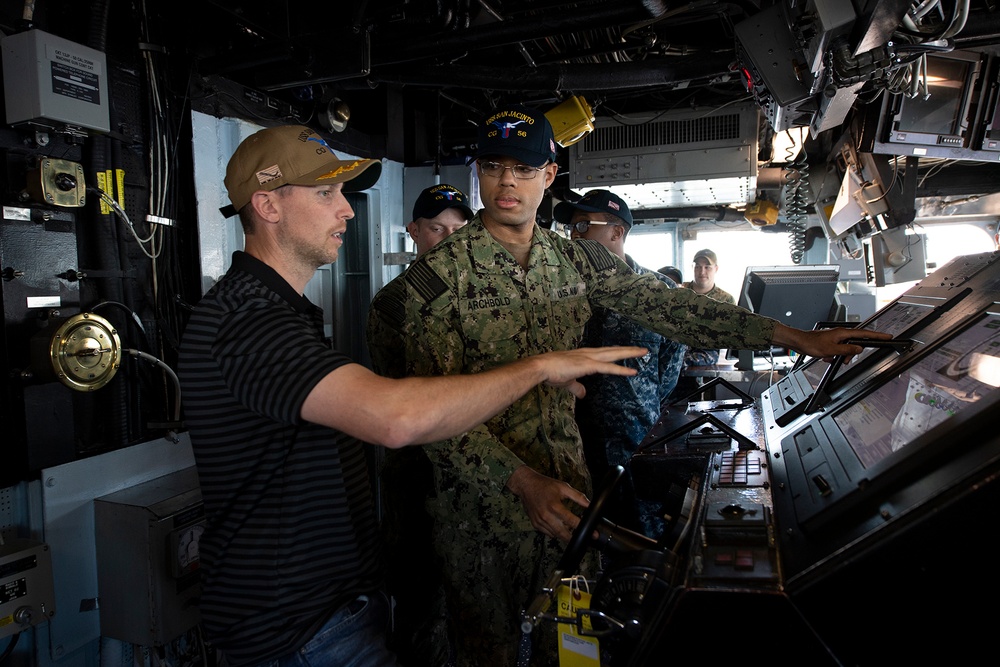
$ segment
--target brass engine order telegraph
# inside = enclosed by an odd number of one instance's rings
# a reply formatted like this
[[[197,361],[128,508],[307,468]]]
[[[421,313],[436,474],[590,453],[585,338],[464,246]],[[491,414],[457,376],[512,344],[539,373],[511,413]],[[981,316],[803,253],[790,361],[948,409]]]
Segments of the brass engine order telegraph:
[[[75,315],[64,322],[54,334],[50,344],[50,360],[58,379],[67,386],[78,391],[93,391],[106,385],[116,374],[121,362],[121,343],[117,332],[108,320],[94,314],[85,312]]]

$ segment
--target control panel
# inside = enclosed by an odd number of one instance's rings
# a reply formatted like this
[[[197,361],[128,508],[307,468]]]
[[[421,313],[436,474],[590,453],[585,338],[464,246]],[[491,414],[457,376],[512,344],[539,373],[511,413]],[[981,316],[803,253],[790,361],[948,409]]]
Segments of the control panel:
[[[55,614],[55,604],[50,551],[47,544],[23,539],[16,539],[0,544],[0,637],[17,634],[25,629],[43,622]]]

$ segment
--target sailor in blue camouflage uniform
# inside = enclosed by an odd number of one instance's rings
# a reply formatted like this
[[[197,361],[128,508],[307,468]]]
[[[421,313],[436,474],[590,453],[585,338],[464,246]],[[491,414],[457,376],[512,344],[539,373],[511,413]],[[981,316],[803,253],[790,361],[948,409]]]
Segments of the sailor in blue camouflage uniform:
[[[802,332],[744,310],[666,285],[651,274],[639,274],[596,242],[568,240],[535,224],[536,211],[558,168],[551,126],[541,112],[518,106],[503,106],[481,123],[476,162],[483,208],[471,222],[416,260],[405,273],[406,294],[401,322],[408,375],[442,375],[483,370],[535,352],[574,349],[581,344],[584,326],[598,305],[623,314],[671,339],[703,347],[720,344],[744,348],[765,348],[773,339],[816,356],[859,353],[862,348],[839,343],[859,332],[843,329]],[[427,505],[434,519],[434,543],[444,563],[450,617],[455,626],[459,666],[515,666],[520,633],[520,615],[551,574],[578,521],[592,487],[574,417],[575,396],[561,388],[540,386],[497,416],[460,436],[425,447],[433,466],[436,497]],[[557,665],[556,624],[544,622],[534,635],[533,665]]]
[[[606,510],[606,516],[613,522],[657,540],[665,528],[661,502],[637,497],[629,463],[642,440],[656,422],[661,412],[660,406],[676,386],[682,367],[686,346],[650,330],[607,308],[596,307],[584,331],[584,344],[590,346],[628,344],[644,347],[650,351],[644,356],[627,362],[639,372],[618,382],[608,382],[598,375],[581,378],[588,394],[576,404],[576,421],[579,426],[588,467],[593,480],[600,481],[611,467],[621,465],[625,471]],[[554,220],[570,228],[572,238],[596,241],[623,260],[638,274],[650,273],[672,288],[678,287],[671,279],[638,265],[623,249],[634,218],[626,202],[609,190],[597,189],[587,192],[577,203],[563,202],[554,208]]]

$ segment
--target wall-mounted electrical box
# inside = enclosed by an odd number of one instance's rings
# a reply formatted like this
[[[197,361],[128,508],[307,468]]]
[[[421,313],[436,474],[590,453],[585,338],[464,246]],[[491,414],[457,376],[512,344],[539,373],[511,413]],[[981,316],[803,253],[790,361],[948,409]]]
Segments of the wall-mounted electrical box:
[[[55,613],[55,605],[51,559],[48,544],[16,538],[0,545],[0,638],[17,633],[46,620]]]
[[[104,53],[38,30],[30,30],[4,37],[0,42],[7,123],[12,125],[29,124],[52,129],[59,129],[67,126],[102,133],[110,130],[106,57]]]
[[[204,512],[195,468],[191,467],[94,499],[94,511],[100,604],[101,635],[144,646],[163,646],[196,625],[200,619],[197,602],[200,595],[198,542],[204,526]]]

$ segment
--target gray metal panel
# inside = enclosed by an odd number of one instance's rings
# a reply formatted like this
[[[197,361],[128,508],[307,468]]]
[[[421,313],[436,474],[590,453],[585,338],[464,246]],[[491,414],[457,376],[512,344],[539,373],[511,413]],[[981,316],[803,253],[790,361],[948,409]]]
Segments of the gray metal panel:
[[[795,43],[780,3],[761,11],[735,26],[737,42],[749,60],[745,65],[752,66],[755,79],[759,77],[765,83],[767,95],[774,99],[777,104],[784,107],[807,98],[812,92],[812,73],[795,70],[796,64],[802,62],[801,51]],[[806,82],[800,81],[800,76],[808,78]]]
[[[204,518],[196,468],[191,467],[94,499],[96,547],[100,596],[101,635],[144,646],[163,646],[196,625],[200,618],[196,602],[201,592],[196,571],[176,567],[178,548],[176,533],[194,524],[203,524]]]
[[[44,540],[51,549],[58,612],[42,630],[48,630],[51,658],[58,661],[100,637],[100,623],[96,603],[99,596],[93,500],[98,497],[195,465],[187,432],[180,434],[178,442],[161,439],[43,470],[41,474],[44,518]]]
[[[203,293],[210,289],[226,271],[230,263],[233,251],[242,249],[244,242],[242,229],[238,218],[225,219],[218,209],[230,203],[223,182],[227,162],[241,141],[261,127],[233,119],[224,120],[192,111],[192,146],[194,157],[194,181],[196,185],[198,208],[198,227]]]
[[[752,200],[755,194],[757,171],[758,109],[752,102],[737,106],[710,110],[683,110],[662,114],[639,114],[597,119],[593,133],[570,148],[570,186],[577,189],[612,188],[634,209],[686,206],[744,204]]]
[[[106,133],[110,129],[107,81],[107,67],[104,53],[39,30],[30,30],[3,38],[0,44],[3,54],[4,85],[7,122],[13,124],[32,122],[53,126],[70,125]]]

